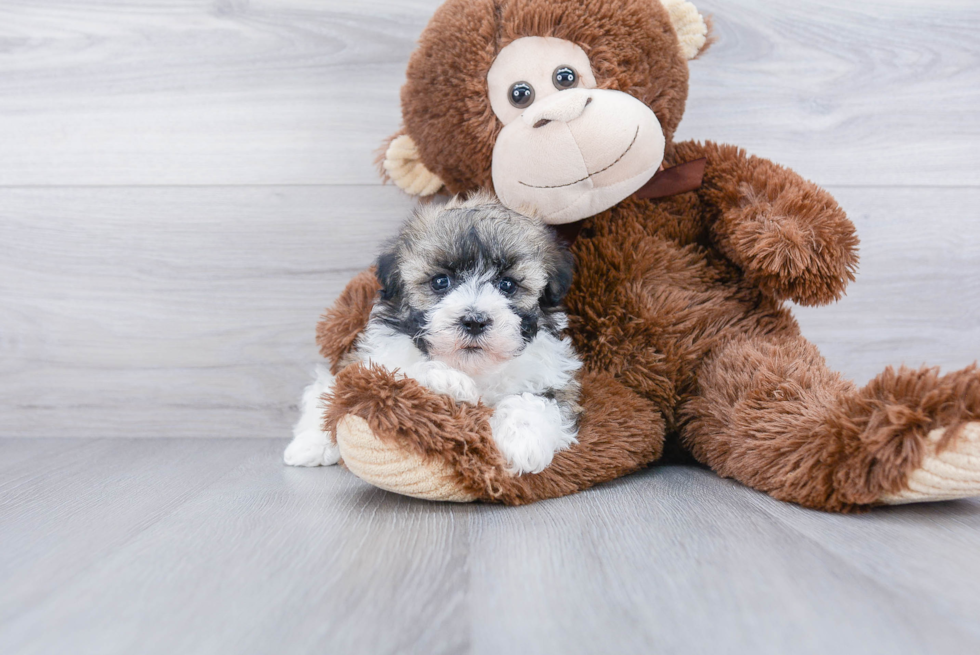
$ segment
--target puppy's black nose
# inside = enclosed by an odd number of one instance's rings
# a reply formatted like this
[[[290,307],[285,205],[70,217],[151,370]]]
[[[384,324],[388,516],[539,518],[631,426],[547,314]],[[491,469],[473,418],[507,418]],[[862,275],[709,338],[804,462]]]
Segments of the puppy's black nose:
[[[461,324],[465,332],[472,336],[477,336],[483,333],[492,323],[492,319],[485,314],[471,314],[464,316],[461,320]]]

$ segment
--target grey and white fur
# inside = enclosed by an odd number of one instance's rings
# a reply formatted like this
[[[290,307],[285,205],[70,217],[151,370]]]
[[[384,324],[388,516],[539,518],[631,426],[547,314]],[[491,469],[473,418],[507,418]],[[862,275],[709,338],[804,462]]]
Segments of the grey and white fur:
[[[579,387],[575,374],[582,367],[568,337],[561,336],[567,322],[560,304],[572,282],[572,258],[543,223],[504,208],[490,195],[478,194],[467,200],[456,199],[443,206],[421,206],[377,260],[377,274],[382,288],[368,325],[345,363],[369,362],[399,371],[433,391],[470,403],[482,402],[494,408],[490,426],[497,445],[514,474],[539,472],[550,464],[555,453],[576,443]],[[333,378],[325,368],[319,368],[316,381],[305,390],[301,417],[284,457],[287,464],[299,466],[334,465],[340,456],[337,446],[321,429],[321,395],[332,387]]]

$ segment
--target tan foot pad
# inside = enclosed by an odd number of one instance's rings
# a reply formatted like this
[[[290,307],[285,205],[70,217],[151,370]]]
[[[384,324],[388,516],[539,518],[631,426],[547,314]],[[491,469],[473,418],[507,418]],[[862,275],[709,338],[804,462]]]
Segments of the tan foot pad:
[[[945,433],[945,429],[933,430],[928,436],[928,444],[930,451],[923,460],[922,466],[911,474],[908,479],[908,488],[899,493],[884,496],[880,501],[886,504],[899,504],[956,499],[980,496],[980,422],[972,422],[965,425],[951,447],[938,454],[935,453],[935,444],[941,440]]]
[[[366,482],[382,489],[407,496],[436,501],[469,502],[475,500],[475,496],[460,488],[454,473],[445,463],[437,461],[427,461],[418,455],[402,451],[378,439],[365,420],[357,416],[348,414],[338,422],[336,436],[343,462],[350,471]]]

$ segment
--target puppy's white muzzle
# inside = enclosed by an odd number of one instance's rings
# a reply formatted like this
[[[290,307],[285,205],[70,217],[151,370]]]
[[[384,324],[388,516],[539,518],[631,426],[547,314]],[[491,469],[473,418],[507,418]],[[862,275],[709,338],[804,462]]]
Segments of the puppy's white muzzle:
[[[473,374],[482,372],[517,355],[524,345],[521,333],[521,320],[506,298],[494,285],[491,280],[472,279],[466,281],[450,292],[427,314],[424,334],[432,359],[444,362],[454,368]]]

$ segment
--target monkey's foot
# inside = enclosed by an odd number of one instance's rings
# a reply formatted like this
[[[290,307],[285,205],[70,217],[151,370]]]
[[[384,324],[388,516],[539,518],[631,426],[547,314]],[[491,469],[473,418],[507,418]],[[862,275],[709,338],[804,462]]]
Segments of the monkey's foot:
[[[952,443],[942,450],[938,448],[946,434],[946,428],[935,429],[929,433],[926,443],[927,452],[920,467],[908,475],[906,490],[884,496],[879,500],[885,504],[901,504],[958,499],[980,496],[980,422],[970,422],[963,426],[953,438]]]
[[[366,482],[382,489],[404,495],[429,500],[459,502],[470,502],[478,497],[461,486],[455,471],[444,461],[436,459],[425,459],[416,453],[381,441],[363,418],[349,414],[338,420],[336,437],[343,462],[350,471]]]

